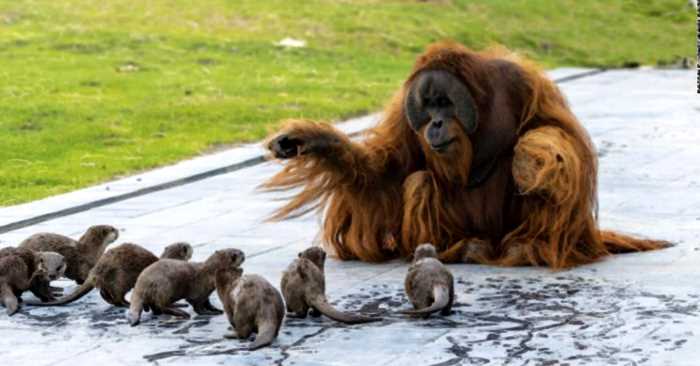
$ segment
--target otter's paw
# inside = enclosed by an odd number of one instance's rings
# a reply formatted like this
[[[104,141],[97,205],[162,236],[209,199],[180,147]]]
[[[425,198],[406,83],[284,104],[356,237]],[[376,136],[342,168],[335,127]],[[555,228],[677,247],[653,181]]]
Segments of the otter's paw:
[[[137,326],[140,322],[140,314],[133,313],[131,312],[127,312],[127,321],[129,322],[130,326]]]
[[[55,297],[59,297],[63,296],[64,290],[62,287],[56,287],[52,286],[49,288],[51,296]]]

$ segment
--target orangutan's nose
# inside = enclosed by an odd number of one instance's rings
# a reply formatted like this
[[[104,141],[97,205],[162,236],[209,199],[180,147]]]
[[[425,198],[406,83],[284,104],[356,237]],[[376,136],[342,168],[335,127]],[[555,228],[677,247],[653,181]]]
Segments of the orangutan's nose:
[[[444,139],[445,132],[443,128],[444,123],[442,119],[432,120],[428,128],[427,135],[428,140],[432,143],[439,142]]]
[[[432,150],[441,153],[446,151],[448,146],[455,141],[455,138],[451,137],[448,129],[445,124],[443,119],[434,119],[429,125],[425,134],[425,137],[430,146]]]

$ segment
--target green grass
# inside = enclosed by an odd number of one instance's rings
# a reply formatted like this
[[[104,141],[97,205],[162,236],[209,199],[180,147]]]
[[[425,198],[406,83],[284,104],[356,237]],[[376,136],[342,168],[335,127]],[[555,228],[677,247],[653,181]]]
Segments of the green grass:
[[[694,55],[694,13],[685,0],[571,0],[351,1],[276,1],[55,0],[35,1],[1,1],[0,7],[0,206],[15,204],[56,194],[200,154],[221,145],[261,139],[283,119],[299,117],[336,120],[379,109],[405,77],[416,55],[431,41],[452,38],[476,49],[498,43],[526,54],[548,67],[569,65],[588,66],[617,66],[631,60],[651,65]],[[287,36],[308,41],[308,48],[284,50],[272,44]]]

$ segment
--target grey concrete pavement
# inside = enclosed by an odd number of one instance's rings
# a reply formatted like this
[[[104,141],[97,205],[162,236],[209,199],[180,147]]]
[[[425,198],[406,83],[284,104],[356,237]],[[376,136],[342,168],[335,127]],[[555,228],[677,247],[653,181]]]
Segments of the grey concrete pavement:
[[[453,316],[414,321],[389,313],[408,305],[401,289],[407,264],[397,261],[383,264],[331,261],[327,264],[329,296],[339,307],[388,313],[384,322],[359,326],[344,326],[325,319],[287,320],[273,347],[253,353],[243,350],[246,344],[221,338],[229,325],[224,317],[195,317],[187,321],[146,316],[142,325],[133,329],[126,323],[124,310],[110,307],[94,292],[72,305],[60,308],[25,309],[11,319],[0,314],[0,358],[9,365],[103,364],[108,365],[166,364],[289,365],[468,365],[473,364],[512,365],[696,365],[700,356],[700,216],[700,98],[695,94],[694,71],[648,70],[609,71],[560,84],[573,109],[593,137],[600,154],[600,216],[603,227],[674,241],[678,245],[663,251],[615,256],[592,265],[560,272],[539,268],[501,268],[472,265],[451,265],[457,279],[457,303]],[[53,231],[78,236],[88,225],[110,223],[121,229],[120,242],[136,242],[156,252],[173,241],[188,240],[195,246],[194,260],[203,260],[216,249],[234,246],[247,252],[245,271],[263,275],[277,286],[282,270],[296,254],[316,240],[320,219],[316,214],[275,224],[262,221],[279,204],[280,194],[257,194],[255,187],[280,168],[276,163],[266,163],[51,220],[0,235],[0,247],[11,245],[37,231]],[[248,145],[87,189],[23,205],[0,209],[0,225],[131,191],[258,156],[261,147]],[[356,131],[371,125],[376,117],[372,116],[342,125],[346,131]],[[552,72],[557,79],[586,70],[563,69]]]

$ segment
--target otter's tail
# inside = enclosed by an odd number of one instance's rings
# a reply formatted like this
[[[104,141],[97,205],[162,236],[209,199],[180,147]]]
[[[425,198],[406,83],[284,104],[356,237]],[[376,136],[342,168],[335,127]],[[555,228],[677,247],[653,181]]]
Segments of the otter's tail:
[[[319,296],[308,300],[308,303],[320,312],[330,318],[337,321],[348,324],[356,324],[374,322],[383,320],[379,317],[368,317],[341,312],[330,305],[324,296]]]
[[[623,253],[654,250],[667,248],[673,245],[670,242],[662,240],[658,240],[642,239],[627,235],[611,231],[604,230],[600,230],[600,236],[603,243],[610,253]]]
[[[429,315],[433,313],[441,310],[448,306],[450,298],[449,292],[449,288],[444,285],[437,285],[433,287],[433,295],[434,301],[431,305],[427,307],[422,309],[408,310],[401,311],[402,314],[415,315]]]
[[[274,321],[270,320],[264,320],[259,327],[256,337],[254,341],[249,348],[249,350],[256,350],[263,347],[270,345],[276,337],[278,332],[279,327]]]
[[[0,297],[3,303],[7,309],[8,316],[12,316],[18,311],[19,305],[18,300],[11,288],[7,283],[2,283],[0,286]]]
[[[134,290],[130,300],[131,300],[129,309],[127,313],[127,319],[131,326],[135,326],[139,324],[144,305],[143,296],[142,292],[138,286]]]
[[[40,302],[32,301],[26,302],[27,305],[36,306],[59,306],[68,304],[77,300],[83,297],[91,291],[94,287],[95,280],[92,274],[86,281],[70,294],[61,298],[57,299],[53,301],[45,302]]]

